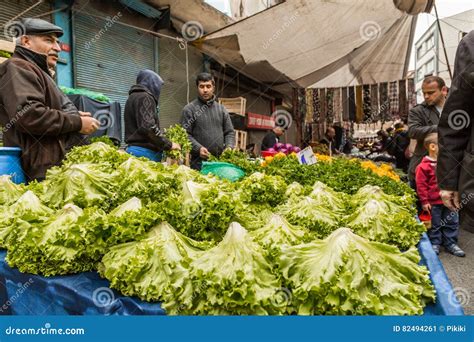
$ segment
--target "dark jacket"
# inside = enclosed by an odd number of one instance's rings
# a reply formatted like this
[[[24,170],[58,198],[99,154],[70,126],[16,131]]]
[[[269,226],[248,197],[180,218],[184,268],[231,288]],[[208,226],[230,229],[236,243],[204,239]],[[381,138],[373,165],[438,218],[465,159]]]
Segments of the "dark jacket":
[[[18,45],[12,57],[0,65],[0,124],[3,128],[4,146],[16,146],[22,149],[21,162],[28,181],[45,177],[46,170],[53,166],[60,164],[66,152],[66,142],[71,133],[80,131],[82,127],[80,115],[72,115],[62,110],[65,103],[64,95],[51,77],[47,64],[46,56],[32,51]]]
[[[405,152],[408,147],[410,143],[410,139],[406,130],[401,129],[397,130],[394,136],[391,140],[387,148],[388,152],[395,157],[396,161],[396,168],[402,169],[405,173],[408,171],[409,159],[406,158]]]
[[[232,122],[229,114],[223,105],[219,104],[215,98],[206,102],[199,97],[185,106],[182,113],[181,125],[187,130],[189,138],[192,144],[191,159],[191,167],[197,169],[201,169],[202,160],[200,157],[200,151],[201,147],[205,147],[214,156],[219,156],[223,152],[225,148],[233,148],[235,144],[235,134]]]
[[[129,92],[129,96],[126,103],[124,112],[125,128],[125,140],[128,145],[143,147],[156,152],[160,152],[171,149],[172,144],[159,130],[159,120],[157,110],[161,88],[163,82],[157,74],[148,70],[142,70],[137,77],[137,85],[132,86]],[[152,128],[154,127],[158,130],[156,137],[152,136]]]
[[[279,138],[278,137],[273,130],[270,130],[265,136],[262,141],[261,147],[261,151],[264,151],[270,149],[268,148],[273,148],[275,144],[279,142]]]
[[[437,132],[437,127],[439,122],[440,114],[435,106],[429,106],[424,102],[421,104],[417,105],[410,110],[408,117],[408,134],[409,138],[418,140],[412,157],[410,160],[408,171],[408,179],[414,181],[415,179],[415,172],[416,168],[423,158],[427,153],[423,145],[424,140],[427,135],[431,133]]]
[[[437,161],[425,156],[417,167],[416,171],[416,175],[417,193],[420,201],[422,205],[429,204],[434,205],[443,204],[440,195],[440,189],[439,189],[436,177],[436,167]]]
[[[446,190],[459,191],[461,195],[461,227],[470,231],[474,232],[474,202],[472,198],[474,191],[474,86],[474,31],[472,31],[463,38],[458,47],[456,55],[453,79],[450,90],[441,118],[438,129],[439,137],[439,153],[437,174],[440,188]]]

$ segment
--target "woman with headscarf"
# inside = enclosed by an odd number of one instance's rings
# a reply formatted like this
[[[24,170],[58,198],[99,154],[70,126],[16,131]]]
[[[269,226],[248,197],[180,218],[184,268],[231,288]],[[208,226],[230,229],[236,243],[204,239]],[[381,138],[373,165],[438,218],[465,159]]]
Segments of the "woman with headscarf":
[[[132,86],[129,92],[129,96],[126,103],[124,112],[125,120],[125,139],[128,146],[126,151],[131,154],[138,157],[145,157],[151,160],[159,162],[162,158],[162,152],[180,148],[179,144],[174,143],[170,141],[165,137],[160,129],[158,114],[159,110],[159,96],[164,82],[158,74],[151,70],[146,69],[139,72],[137,78],[137,84]]]

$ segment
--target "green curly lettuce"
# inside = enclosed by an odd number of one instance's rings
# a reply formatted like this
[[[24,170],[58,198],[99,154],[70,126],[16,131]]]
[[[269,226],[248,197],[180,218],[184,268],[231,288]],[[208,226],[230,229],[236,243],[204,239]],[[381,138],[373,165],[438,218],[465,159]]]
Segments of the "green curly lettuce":
[[[242,201],[249,203],[267,203],[272,206],[275,206],[281,203],[285,200],[285,194],[287,187],[284,179],[279,176],[272,176],[257,172],[245,178],[240,182],[235,183],[239,190]]]
[[[67,204],[42,223],[26,223],[20,226],[11,236],[6,260],[11,267],[17,267],[21,272],[37,274],[47,276],[68,274],[94,270],[106,247],[105,241],[101,236],[101,232],[94,229],[94,223],[103,218],[104,212],[95,208],[82,209],[73,204]]]
[[[283,314],[285,309],[274,299],[277,291],[281,288],[281,284],[272,272],[272,267],[264,256],[264,251],[260,245],[256,243],[241,225],[235,222],[230,225],[224,238],[218,245],[202,253],[191,262],[189,275],[190,281],[184,284],[185,288],[181,291],[174,293],[166,299],[163,305],[168,314],[174,315],[181,314],[204,315],[256,315]]]
[[[188,137],[186,130],[180,125],[176,124],[167,129],[165,135],[170,141],[178,144],[181,146],[181,150],[173,150],[166,152],[169,157],[173,159],[182,160],[186,157],[186,154],[190,152],[192,147],[191,143]]]
[[[297,201],[288,201],[286,204],[282,205],[278,208],[278,212],[281,214],[292,224],[304,227],[314,232],[317,237],[323,238],[339,227],[341,221],[341,217],[338,213],[328,209],[314,198],[308,196],[304,196]]]
[[[435,300],[435,291],[429,279],[429,271],[423,266],[418,265],[420,258],[418,252],[413,248],[401,254],[396,247],[367,240],[353,233],[347,228],[340,228],[323,240],[316,240],[310,243],[296,246],[283,246],[279,264],[284,279],[292,289],[292,309],[296,313],[302,315],[409,315],[422,314],[425,305]]]
[[[0,177],[0,206],[6,205],[10,204],[15,201],[26,191],[24,185],[20,184],[16,184],[12,182],[10,175],[4,175]]]
[[[129,296],[137,296],[143,300],[152,301],[164,300],[167,296],[176,296],[181,295],[189,281],[189,265],[192,260],[197,257],[202,250],[209,246],[205,243],[199,243],[179,233],[169,223],[164,222],[150,230],[142,240],[130,242],[112,247],[108,253],[104,256],[98,268],[101,276],[108,279],[111,287]]]

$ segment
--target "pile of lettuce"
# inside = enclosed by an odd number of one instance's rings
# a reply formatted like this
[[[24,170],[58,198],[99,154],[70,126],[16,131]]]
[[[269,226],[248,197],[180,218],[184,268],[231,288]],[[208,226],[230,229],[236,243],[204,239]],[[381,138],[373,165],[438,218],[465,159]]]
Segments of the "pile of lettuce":
[[[226,152],[227,157],[245,166],[248,176],[235,183],[202,174],[185,166],[167,166],[131,156],[109,144],[99,142],[74,148],[61,165],[49,170],[43,182],[17,186],[6,176],[0,177],[0,246],[7,249],[7,262],[21,271],[49,276],[96,270],[111,282],[111,286],[128,295],[135,295],[147,301],[161,301],[170,314],[344,314],[407,314],[420,313],[425,303],[433,298],[433,290],[426,277],[427,271],[416,264],[419,258],[414,248],[425,228],[414,220],[414,199],[411,193],[394,186],[393,181],[380,178],[372,183],[365,169],[356,171],[357,179],[345,172],[359,164],[336,160],[311,167],[295,165],[293,157],[277,158],[264,169],[234,153]],[[386,270],[381,276],[372,270]],[[349,274],[357,275],[349,280]]]
[[[420,258],[415,248],[402,253],[395,247],[385,244],[369,241],[355,234],[349,228],[340,228],[323,240],[316,240],[309,243],[295,246],[282,246],[281,255],[277,261],[286,285],[292,289],[292,306],[296,313],[302,315],[316,314],[343,315],[407,315],[422,314],[425,305],[435,300],[435,291],[430,282],[428,269],[418,265]]]

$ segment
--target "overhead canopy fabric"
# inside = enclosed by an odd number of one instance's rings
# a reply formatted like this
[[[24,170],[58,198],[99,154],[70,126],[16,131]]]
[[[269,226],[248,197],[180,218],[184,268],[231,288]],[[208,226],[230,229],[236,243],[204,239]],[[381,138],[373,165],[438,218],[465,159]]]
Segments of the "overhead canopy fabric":
[[[285,2],[212,33],[195,43],[204,51],[220,61],[240,70],[247,75],[267,84],[277,90],[288,93],[290,87],[339,87],[400,79],[404,77],[409,61],[409,56],[417,17],[406,12],[414,14],[431,10],[432,0],[289,0]]]

